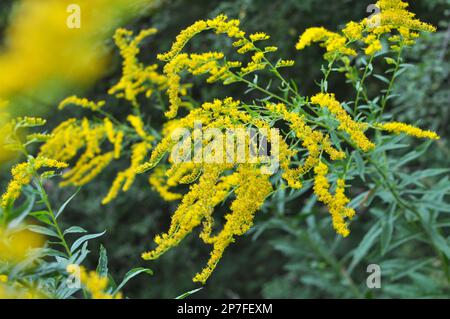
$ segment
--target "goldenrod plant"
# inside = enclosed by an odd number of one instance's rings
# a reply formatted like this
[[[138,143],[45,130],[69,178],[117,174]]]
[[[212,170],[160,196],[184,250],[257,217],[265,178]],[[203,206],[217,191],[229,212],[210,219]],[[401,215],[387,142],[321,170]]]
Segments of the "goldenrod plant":
[[[62,170],[68,167],[67,163],[43,156],[33,157],[28,150],[33,144],[47,140],[50,135],[35,133],[27,134],[24,142],[20,136],[21,131],[45,125],[46,121],[41,118],[23,117],[10,122],[9,148],[20,152],[28,160],[14,166],[11,171],[13,177],[1,199],[0,220],[0,299],[12,298],[27,299],[56,298],[70,298],[80,290],[85,298],[100,299],[119,299],[123,296],[120,291],[128,280],[142,272],[151,273],[151,269],[141,268],[132,269],[118,287],[108,276],[108,261],[105,249],[101,246],[97,270],[88,272],[81,264],[89,253],[88,241],[101,236],[106,232],[82,235],[71,244],[67,237],[88,232],[83,227],[73,226],[64,229],[59,225],[59,220],[66,207],[75,196],[73,194],[57,211],[52,205],[46,190],[46,184]],[[18,208],[14,204],[23,193],[27,200]]]
[[[11,137],[8,148],[23,150],[26,160],[11,169],[12,179],[2,197],[1,204],[5,217],[12,210],[24,190],[37,178],[37,188],[47,206],[46,212],[66,255],[66,269],[69,274],[75,273],[74,252],[68,246],[52,212],[42,181],[60,169],[60,187],[82,187],[99,179],[117,162],[128,162],[127,167],[115,172],[115,178],[107,193],[101,195],[102,205],[112,205],[121,194],[132,190],[137,179],[148,178],[149,190],[156,191],[165,201],[177,203],[168,230],[154,237],[154,245],[140,256],[145,260],[155,260],[178,245],[191,233],[196,232],[204,243],[212,246],[206,266],[193,277],[193,281],[205,284],[214,272],[228,247],[251,229],[258,211],[275,198],[304,195],[311,189],[311,198],[327,208],[330,218],[325,221],[336,233],[339,241],[351,237],[351,224],[365,222],[359,218],[362,202],[379,195],[411,212],[420,221],[426,217],[397,192],[394,181],[379,160],[389,158],[392,141],[403,139],[406,135],[418,139],[437,141],[441,136],[427,128],[399,121],[388,112],[397,78],[404,72],[403,54],[422,34],[436,32],[435,27],[420,20],[409,10],[406,2],[398,0],[381,0],[376,3],[381,12],[359,21],[350,21],[340,29],[332,31],[322,27],[311,27],[304,31],[292,45],[300,55],[311,46],[318,45],[323,49],[322,77],[312,95],[305,95],[297,78],[288,78],[285,74],[287,69],[295,68],[295,62],[272,44],[270,35],[262,31],[247,33],[238,19],[230,19],[223,13],[211,19],[199,20],[181,31],[176,37],[168,51],[156,55],[156,62],[148,64],[141,61],[140,56],[154,53],[142,50],[142,45],[158,32],[154,27],[135,32],[122,28],[116,30],[114,39],[122,59],[122,77],[107,92],[108,98],[91,100],[77,96],[66,97],[57,108],[66,114],[74,112],[83,116],[69,117],[46,133],[28,135],[26,144],[21,143],[16,133],[17,129],[45,125],[44,119],[18,118],[5,125]],[[82,267],[79,276],[85,296],[112,298],[122,297],[118,290],[108,289],[107,279]],[[193,43],[206,34],[225,39],[229,46],[219,51],[207,50],[192,52]],[[199,84],[217,88],[234,86],[236,94],[205,100],[194,91]],[[352,188],[351,183],[358,175],[364,180],[363,166],[377,186],[362,198]],[[332,78],[340,78],[353,93],[353,98],[345,101],[339,92],[330,91]],[[372,81],[381,81],[386,86],[374,96],[368,88]],[[166,118],[162,127],[152,121],[151,115],[156,111]],[[29,143],[40,143],[38,150],[31,154],[25,150]],[[450,258],[448,251],[438,253],[444,266]],[[109,105],[112,100],[119,100],[120,111]],[[252,130],[258,132],[257,136],[246,134]],[[51,170],[39,174],[42,168]]]

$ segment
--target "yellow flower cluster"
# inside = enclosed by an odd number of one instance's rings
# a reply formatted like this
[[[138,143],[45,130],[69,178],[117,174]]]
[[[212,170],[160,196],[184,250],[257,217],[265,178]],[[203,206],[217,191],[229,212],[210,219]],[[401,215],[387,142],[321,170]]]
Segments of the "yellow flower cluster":
[[[361,40],[367,45],[364,50],[366,55],[371,56],[383,49],[380,39],[383,34],[392,33],[395,29],[399,33],[388,38],[390,42],[397,43],[391,47],[397,51],[401,46],[414,44],[415,40],[418,36],[418,31],[434,32],[436,30],[434,26],[425,23],[415,18],[415,14],[407,10],[408,4],[400,0],[382,0],[375,3],[381,12],[359,22],[350,21],[341,31],[343,35],[329,31],[322,27],[315,27],[307,29],[300,37],[296,47],[299,51],[316,42],[322,43],[327,52],[324,56],[327,60],[333,59],[337,57],[343,58],[346,56],[351,56],[356,55],[356,51],[351,48],[351,44],[356,41]]]
[[[23,187],[29,184],[34,176],[36,176],[38,170],[42,168],[54,168],[59,169],[66,168],[69,164],[62,162],[42,156],[38,156],[37,158],[29,158],[27,162],[21,163],[14,166],[11,171],[12,176],[12,180],[8,184],[6,192],[2,195],[0,205],[1,207],[5,208],[16,200],[20,195]]]
[[[204,217],[212,214],[213,210],[212,202],[215,192],[214,193],[215,186],[219,179],[221,173],[225,170],[225,166],[211,164],[205,165],[203,174],[200,178],[198,183],[191,186],[189,191],[183,198],[181,203],[176,211],[172,216],[171,225],[168,232],[159,236],[155,237],[155,242],[158,246],[153,250],[142,255],[143,259],[156,259],[170,248],[179,244],[184,237],[190,233],[193,229],[199,225]]]
[[[437,29],[435,27],[429,24],[423,22],[415,18],[415,14],[407,10],[408,3],[404,2],[400,0],[380,0],[375,4],[381,9],[380,17],[375,16],[371,18],[374,19],[380,18],[382,26],[387,26],[393,29],[397,29],[404,28],[411,30],[420,31],[433,32]]]
[[[236,197],[230,206],[231,212],[225,216],[226,222],[221,231],[216,235],[211,237],[212,223],[210,215],[206,220],[206,227],[203,232],[202,237],[206,242],[213,245],[213,249],[206,267],[193,278],[195,282],[205,283],[215,268],[223,254],[225,249],[236,239],[233,238],[244,234],[252,227],[255,213],[263,204],[266,198],[272,192],[272,186],[267,175],[261,175],[259,171],[250,165],[240,165],[234,178],[239,181],[239,185],[235,192]]]
[[[106,197],[102,200],[102,204],[106,204],[110,202],[118,196],[120,190],[121,188],[123,192],[127,192],[133,184],[137,174],[137,168],[141,165],[145,158],[148,152],[151,147],[151,145],[146,142],[136,143],[132,148],[131,163],[129,168],[123,171],[118,173],[116,178],[113,183]]]
[[[441,138],[434,132],[429,130],[423,130],[414,126],[399,122],[389,122],[391,123],[375,124],[376,128],[393,133],[398,134],[402,133],[419,138],[423,138],[432,139],[436,140]]]
[[[170,151],[177,141],[173,141],[173,134],[180,129],[195,129],[195,122],[202,123],[202,129],[215,128],[242,128],[246,125],[252,125],[258,128],[262,128],[267,130],[271,127],[264,121],[252,118],[248,113],[238,109],[242,106],[239,101],[235,101],[229,97],[223,100],[216,99],[213,103],[205,102],[201,108],[193,109],[188,115],[181,119],[169,121],[167,126],[163,133],[164,137],[153,150],[149,160],[138,168],[138,172],[142,173],[156,166],[166,153]],[[226,152],[222,155],[226,156]]]
[[[94,102],[89,100],[85,98],[79,98],[76,96],[72,96],[65,99],[60,103],[58,108],[61,110],[65,108],[68,105],[72,105],[70,104],[76,105],[83,108],[89,109],[93,111],[97,111],[101,109],[105,104],[105,101]]]
[[[344,131],[348,133],[353,142],[361,149],[366,152],[374,148],[376,146],[365,136],[364,131],[367,125],[363,123],[358,123],[352,120],[351,118],[345,110],[341,105],[335,98],[334,94],[320,93],[310,98],[311,102],[329,110],[336,118],[339,122],[339,129]]]
[[[168,181],[166,177],[166,170],[162,167],[157,167],[149,177],[149,182],[153,189],[157,191],[164,200],[168,201],[172,201],[177,200],[182,198],[182,194],[171,192],[169,190],[170,187],[176,186],[178,181],[173,176],[171,182]],[[193,164],[191,163],[185,163],[188,164]]]
[[[270,39],[270,36],[263,32],[259,32],[251,34],[250,33],[249,37],[252,42],[261,41]]]
[[[337,233],[344,237],[348,236],[350,232],[345,221],[346,218],[351,219],[355,214],[354,209],[346,207],[350,200],[344,195],[345,185],[345,181],[341,179],[337,179],[337,187],[334,197],[329,191],[330,185],[326,177],[328,173],[328,167],[321,161],[315,168],[314,191],[317,196],[318,200],[322,202],[328,206],[331,217],[332,215],[333,226]]]
[[[116,132],[110,120],[105,119],[103,123],[93,124],[85,118],[80,122],[72,118],[59,125],[46,140],[45,144],[41,145],[40,155],[45,156],[63,161],[70,161],[78,155],[80,150],[84,149],[84,153],[79,158],[75,166],[63,175],[64,180],[60,186],[74,185],[79,186],[85,185],[93,179],[104,170],[114,158],[119,158],[121,145],[123,137],[123,131]],[[106,138],[113,146],[113,151],[102,153],[101,147],[102,143]]]
[[[166,53],[158,55],[158,59],[162,61],[169,61],[176,57],[182,50],[192,37],[200,33],[207,30],[214,30],[218,34],[227,34],[231,38],[240,39],[244,37],[245,33],[239,29],[240,20],[230,20],[224,15],[220,15],[215,18],[210,20],[200,20],[196,22],[192,25],[180,32],[172,46],[170,50]]]
[[[308,28],[300,37],[296,45],[296,50],[302,50],[306,47],[318,42],[322,44],[325,48],[327,52],[324,56],[327,60],[332,59],[337,55],[347,55],[353,56],[357,53],[352,49],[346,46],[347,42],[347,38],[334,32],[329,31],[322,27],[314,27],[312,28]]]
[[[49,140],[49,139],[53,137],[51,134],[39,133],[34,133],[32,134],[28,134],[27,136],[27,140],[30,141],[34,141],[45,142]]]
[[[375,3],[380,10],[380,13],[363,20],[360,24],[368,26],[367,31],[367,36],[363,39],[367,46],[364,52],[368,55],[372,55],[381,50],[382,46],[379,38],[384,34],[391,33],[395,30],[399,33],[389,37],[389,41],[397,44],[392,45],[391,48],[395,50],[399,50],[401,46],[410,45],[415,44],[415,39],[419,36],[418,31],[433,32],[436,30],[434,26],[423,22],[415,18],[415,14],[407,10],[408,3],[398,0],[382,0]]]
[[[369,35],[364,39],[364,41],[367,45],[367,48],[366,46],[365,51],[366,55],[371,56],[378,52],[382,50],[382,44],[378,37],[373,34]]]
[[[234,237],[244,234],[252,225],[255,212],[259,209],[272,189],[269,179],[270,175],[262,175],[256,166],[249,164],[239,165],[235,173],[231,175],[223,175],[231,166],[216,164],[204,164],[203,172],[198,183],[191,186],[189,192],[184,196],[180,205],[172,217],[171,225],[168,232],[157,236],[155,240],[157,247],[153,250],[142,255],[143,259],[155,259],[172,247],[178,245],[181,240],[203,221],[203,230],[200,236],[206,243],[213,245],[213,251],[205,269],[195,276],[194,280],[204,283],[213,271],[227,246],[234,241]],[[226,222],[219,234],[212,236],[213,220],[212,214],[215,206],[224,200],[234,186],[238,186],[234,192],[236,197],[230,207],[232,212],[225,217]]]
[[[159,91],[167,87],[167,77],[157,72],[158,65],[154,64],[149,66],[145,66],[138,60],[137,56],[140,51],[139,44],[147,37],[154,34],[158,31],[153,28],[142,30],[137,36],[133,37],[133,32],[129,30],[118,28],[115,34],[114,38],[123,58],[123,63],[122,76],[119,82],[110,89],[108,93],[119,98],[124,98],[132,103],[133,107],[138,107],[138,102],[137,98],[139,94],[144,93],[146,97],[150,97],[155,91]]]
[[[362,37],[362,33],[364,29],[363,25],[360,23],[355,22],[353,21],[348,22],[342,31],[345,36],[350,40],[360,40]]]
[[[122,299],[122,295],[120,292],[114,295],[108,292],[107,293],[109,283],[107,277],[100,276],[97,272],[93,271],[88,272],[83,266],[80,266],[71,264],[66,267],[66,271],[70,274],[76,276],[79,281],[90,295],[92,299]]]
[[[172,118],[176,117],[179,107],[183,105],[180,95],[185,90],[181,84],[181,71],[187,71],[193,75],[210,74],[206,83],[213,83],[221,80],[224,84],[229,84],[236,81],[236,76],[230,72],[230,69],[241,67],[239,75],[243,76],[256,71],[265,69],[267,63],[265,60],[265,53],[276,51],[276,47],[267,47],[263,52],[255,46],[255,42],[266,40],[270,38],[267,34],[260,32],[249,35],[249,39],[245,37],[245,32],[239,29],[240,20],[229,20],[224,14],[217,17],[206,21],[202,20],[196,22],[181,32],[177,37],[170,51],[166,53],[158,55],[158,59],[165,62],[164,73],[168,79],[168,85],[167,94],[169,98],[169,110],[165,113],[168,118]],[[200,54],[190,54],[182,53],[184,46],[194,37],[198,34],[207,30],[212,30],[219,34],[225,34],[229,37],[234,40],[233,44],[239,54],[244,54],[248,52],[254,52],[250,62],[248,62],[246,66],[242,67],[242,62],[238,61],[225,61],[223,52],[208,52]],[[277,67],[285,67],[293,65],[293,61],[283,61],[283,59]]]
[[[289,112],[284,104],[267,104],[267,108],[271,111],[282,116],[283,119],[289,123],[292,130],[302,142],[302,145],[309,153],[305,160],[303,165],[293,170],[283,166],[284,172],[283,177],[285,178],[289,186],[295,188],[301,188],[302,185],[299,178],[315,166],[319,162],[320,154],[324,151],[329,155],[332,160],[337,160],[345,158],[345,153],[332,147],[329,136],[319,131],[313,129],[305,123],[302,117],[295,113]]]
[[[60,186],[74,185],[79,186],[87,184],[103,171],[114,159],[119,159],[124,152],[123,147],[130,144],[131,152],[131,162],[130,167],[118,173],[108,193],[101,202],[107,204],[117,197],[120,191],[128,191],[134,182],[137,172],[137,168],[143,163],[148,152],[152,147],[151,143],[155,138],[146,131],[143,119],[139,116],[130,114],[127,118],[129,126],[119,123],[115,118],[105,117],[102,122],[93,122],[84,117],[82,121],[72,118],[62,123],[52,131],[51,135],[47,136],[40,150],[41,155],[66,161],[78,158],[77,162],[68,172],[63,175],[64,180]],[[146,67],[138,61],[139,45],[144,38],[155,33],[155,29],[144,30],[134,37],[131,31],[120,29],[115,34],[116,43],[124,60],[123,65],[123,74],[121,80],[108,92],[119,98],[124,98],[130,101],[134,107],[138,109],[137,96],[144,91],[149,98],[152,90],[162,90],[166,88],[167,78],[156,71],[156,66]],[[104,102],[95,103],[75,97],[70,97],[61,103],[61,108],[68,104],[75,104],[96,111],[104,106]],[[104,153],[103,149],[112,149]],[[84,150],[80,156],[79,153]]]
[[[114,157],[114,151],[103,153],[102,152],[100,145],[106,134],[106,131],[103,125],[92,125],[85,117],[81,123],[79,130],[81,135],[71,137],[80,139],[78,143],[79,148],[85,147],[85,152],[82,154],[77,163],[72,169],[63,176],[65,180],[61,184],[61,186],[71,185],[80,186],[84,185],[89,182],[99,174],[111,162]],[[68,129],[57,133],[53,132],[54,138],[51,139],[41,148],[41,152],[45,150],[45,146],[58,143],[63,136],[68,135],[74,132],[70,126]],[[55,153],[54,157],[58,158],[57,149],[54,147],[49,150]]]
[[[244,75],[258,70],[262,70],[266,67],[266,63],[264,61],[263,63],[264,53],[260,51],[259,51],[255,53],[254,54],[251,59],[252,61],[249,62],[246,67],[241,68],[241,71]]]
[[[144,124],[142,120],[139,116],[131,115],[130,114],[127,118],[127,119],[135,130],[138,136],[144,140],[151,141],[155,138],[147,133],[144,128]]]
[[[292,60],[281,60],[277,62],[276,67],[276,68],[289,67],[293,66],[296,63]]]
[[[30,249],[35,248],[42,247],[44,244],[44,238],[39,234],[26,230],[12,229],[8,229],[0,228],[0,260],[8,261],[12,262],[17,263],[25,259]],[[6,282],[8,277],[4,275],[0,275],[0,282]]]
[[[47,121],[45,119],[36,117],[19,117],[10,121],[11,125],[16,127],[29,128],[45,125]]]
[[[228,64],[221,67],[218,61],[224,57],[223,53],[217,52],[208,52],[201,54],[180,54],[166,64],[164,68],[164,72],[168,78],[168,83],[167,96],[168,94],[170,104],[169,109],[165,114],[168,118],[174,118],[177,114],[179,107],[183,104],[179,94],[183,95],[184,88],[181,84],[181,78],[180,73],[185,70],[194,75],[198,75],[208,73],[210,74],[210,78],[208,78],[207,82],[213,82],[227,76],[227,72],[230,65]]]

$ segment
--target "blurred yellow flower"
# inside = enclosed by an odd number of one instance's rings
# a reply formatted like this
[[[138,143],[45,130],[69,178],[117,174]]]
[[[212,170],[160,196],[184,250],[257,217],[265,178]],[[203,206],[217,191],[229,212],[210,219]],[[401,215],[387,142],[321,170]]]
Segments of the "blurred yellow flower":
[[[0,55],[0,96],[6,98],[15,93],[30,93],[46,85],[51,81],[57,81],[61,84],[82,84],[89,83],[98,78],[105,66],[106,51],[99,48],[101,40],[109,36],[114,27],[131,15],[137,14],[144,5],[155,2],[151,0],[138,0],[134,1],[118,0],[79,0],[75,3],[79,4],[81,24],[79,28],[71,28],[68,22],[72,13],[67,9],[74,1],[64,0],[48,0],[44,1],[22,0],[14,14],[13,22],[6,31],[6,47]]]
[[[3,229],[0,228],[0,260],[15,262],[19,262],[25,258],[30,249],[35,248],[41,247],[45,244],[44,238],[40,235],[27,230],[20,230],[18,231]]]
[[[76,275],[86,290],[91,295],[92,299],[122,299],[122,293],[119,292],[113,295],[107,292],[108,284],[108,278],[100,276],[99,274],[94,271],[89,272],[82,266],[75,265],[73,264],[69,264],[66,269],[67,272],[72,275]]]

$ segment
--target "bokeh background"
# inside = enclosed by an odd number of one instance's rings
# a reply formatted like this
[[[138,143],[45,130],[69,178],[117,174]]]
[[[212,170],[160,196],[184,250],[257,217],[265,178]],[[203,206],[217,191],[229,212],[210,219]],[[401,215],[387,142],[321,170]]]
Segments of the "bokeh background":
[[[278,298],[419,297],[450,296],[449,283],[442,279],[442,267],[429,260],[430,247],[418,241],[402,244],[402,232],[414,226],[404,217],[397,218],[393,227],[392,249],[386,250],[382,235],[367,239],[367,235],[386,213],[382,199],[374,199],[352,225],[352,235],[346,240],[336,239],[326,214],[309,194],[294,197],[281,193],[280,198],[273,198],[257,216],[255,227],[228,249],[207,285],[192,297],[221,298]],[[157,53],[167,50],[178,31],[199,19],[210,18],[222,13],[241,20],[243,29],[249,32],[264,31],[271,35],[271,41],[284,57],[296,60],[296,67],[289,71],[305,95],[316,91],[315,81],[321,78],[320,48],[311,48],[299,54],[293,47],[299,35],[309,26],[322,26],[334,30],[351,20],[359,20],[368,15],[365,8],[374,1],[352,0],[331,1],[327,0],[187,0],[135,1],[133,8],[122,8],[119,0],[116,11],[107,12],[99,10],[89,26],[87,34],[91,42],[88,48],[96,50],[101,68],[88,67],[78,75],[71,67],[71,58],[77,59],[77,51],[67,56],[53,52],[45,59],[40,56],[38,37],[46,38],[45,30],[37,30],[29,36],[29,42],[38,43],[15,62],[25,65],[36,59],[44,63],[57,63],[62,74],[36,80],[40,85],[35,85],[30,81],[17,79],[30,86],[15,88],[8,92],[11,101],[10,110],[15,115],[41,115],[47,117],[51,128],[68,114],[55,112],[58,102],[68,95],[77,94],[97,100],[105,99],[118,109],[127,107],[110,98],[104,93],[120,78],[121,60],[111,38],[114,28],[121,26],[136,30],[149,27],[159,28],[158,35],[144,43],[141,56],[143,62],[153,62]],[[91,255],[89,262],[94,269],[98,255],[98,244],[102,243],[108,251],[110,272],[118,279],[131,268],[143,265],[154,270],[154,276],[142,276],[128,284],[124,292],[131,298],[172,298],[198,287],[190,279],[208,260],[209,249],[193,234],[178,247],[170,251],[157,261],[145,262],[140,259],[140,253],[151,248],[153,236],[166,229],[175,206],[165,202],[152,192],[145,178],[139,179],[130,192],[123,194],[111,205],[102,206],[100,193],[105,195],[115,175],[106,173],[82,189],[65,213],[63,223],[70,225],[81,225],[91,232],[107,230],[106,236],[90,244]],[[406,173],[425,168],[448,167],[450,154],[448,142],[450,99],[449,73],[450,69],[450,0],[415,0],[409,1],[411,10],[422,20],[438,26],[438,33],[424,35],[414,48],[407,50],[405,61],[416,64],[397,81],[398,96],[391,102],[390,112],[399,120],[435,130],[444,138],[427,150],[421,157],[403,167]],[[11,28],[18,23],[31,23],[21,19],[20,1],[2,0],[0,6],[0,66],[13,61],[9,51],[12,45]],[[194,96],[207,100],[217,96],[233,95],[240,88],[211,87],[203,84],[195,87]],[[372,263],[381,264],[383,269],[382,290],[369,290],[366,286],[366,266]],[[207,35],[191,47],[201,51],[219,49],[225,46],[222,39]],[[343,99],[354,96],[349,88],[342,80],[331,78],[332,88]],[[48,185],[52,200],[58,203],[66,199],[73,189],[60,189],[54,185]],[[161,113],[144,102],[144,109],[152,115],[152,123],[156,127],[162,123]],[[0,164],[0,190],[8,181],[10,162]],[[0,91],[12,81],[0,68]],[[33,0],[36,11],[48,1]],[[66,38],[60,47],[46,49],[59,50],[74,39]],[[79,115],[78,111],[66,110],[73,115]],[[120,164],[108,168],[112,173]],[[429,180],[431,186],[440,180]],[[443,234],[449,244],[449,234]],[[358,185],[353,192],[358,196]],[[372,93],[380,88],[373,86]],[[121,19],[114,19],[118,13]]]

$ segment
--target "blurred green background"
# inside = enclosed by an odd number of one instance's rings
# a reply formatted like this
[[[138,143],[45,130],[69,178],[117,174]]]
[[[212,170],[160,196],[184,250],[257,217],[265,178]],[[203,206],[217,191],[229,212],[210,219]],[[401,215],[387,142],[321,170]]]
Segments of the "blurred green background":
[[[430,246],[420,240],[402,242],[409,231],[419,233],[406,214],[400,214],[390,232],[392,239],[386,250],[384,221],[388,213],[382,197],[373,199],[352,225],[352,235],[343,241],[334,235],[327,214],[306,189],[305,196],[279,195],[283,198],[272,198],[257,215],[255,227],[228,249],[207,285],[192,297],[219,298],[278,298],[419,297],[450,296],[448,281],[444,280],[447,267],[431,256]],[[168,228],[171,214],[177,206],[163,202],[149,187],[145,177],[140,178],[129,193],[123,194],[111,205],[101,206],[99,194],[106,194],[120,163],[89,185],[84,187],[64,215],[66,225],[81,225],[91,232],[107,229],[107,233],[99,240],[107,249],[110,261],[110,271],[118,279],[130,268],[144,265],[154,270],[154,276],[143,276],[131,282],[125,289],[125,294],[132,298],[171,298],[198,287],[190,279],[207,262],[210,247],[205,245],[193,234],[178,247],[170,251],[157,261],[145,262],[140,259],[140,253],[151,248],[154,235]],[[271,35],[271,43],[277,46],[284,58],[294,59],[297,65],[288,74],[296,80],[302,93],[309,94],[317,90],[314,81],[320,78],[321,53],[319,48],[310,48],[300,54],[293,49],[297,38],[309,26],[323,26],[334,30],[351,20],[359,20],[368,15],[365,8],[374,1],[348,0],[333,1],[325,0],[165,0],[156,10],[129,23],[125,27],[137,30],[152,26],[159,29],[158,35],[145,43],[141,57],[144,62],[154,62],[156,53],[167,50],[178,31],[199,19],[209,18],[221,13],[241,20],[243,29],[249,32],[264,31]],[[406,164],[402,169],[406,173],[423,169],[449,166],[448,125],[450,102],[449,72],[450,0],[410,0],[411,10],[422,20],[438,26],[438,32],[424,36],[414,48],[407,50],[407,61],[416,65],[401,77],[396,85],[399,95],[390,105],[390,111],[396,119],[435,130],[444,138],[431,147],[418,159]],[[107,98],[104,93],[120,76],[120,58],[110,39],[106,44],[114,54],[114,58],[103,79],[86,92],[75,87],[72,93],[79,93],[93,99]],[[367,265],[373,263],[381,264],[383,270],[382,289],[372,290],[366,288]],[[205,101],[217,96],[234,95],[236,88],[211,87],[204,85],[196,87],[194,94]],[[207,35],[191,47],[202,51],[219,49],[225,44],[219,39]],[[0,5],[0,37],[9,21],[15,0],[3,0]],[[62,202],[74,190],[47,185],[54,202]],[[331,91],[337,92],[341,99],[354,96],[345,83],[334,81]],[[67,114],[52,112],[46,115],[50,128],[65,118]],[[99,245],[94,242],[89,247],[92,252],[89,262],[95,268]],[[152,124],[162,121],[161,115],[149,105],[144,105],[152,116]],[[353,189],[353,198],[370,186],[362,182]],[[447,178],[426,180],[431,188]],[[8,172],[3,171],[0,182],[3,188],[8,179]],[[450,244],[448,228],[444,228],[442,236]],[[366,237],[369,232],[377,232],[378,236]],[[444,189],[444,197],[448,198],[449,189]],[[121,103],[110,100],[119,108]],[[379,229],[372,228],[380,222]]]

